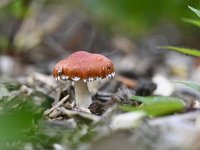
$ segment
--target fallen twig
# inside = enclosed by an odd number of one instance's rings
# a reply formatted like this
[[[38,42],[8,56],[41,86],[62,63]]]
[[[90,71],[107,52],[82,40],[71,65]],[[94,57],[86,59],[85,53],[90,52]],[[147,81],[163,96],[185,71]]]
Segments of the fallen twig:
[[[43,115],[45,116],[52,112],[53,111],[58,107],[62,105],[69,97],[69,95],[66,96],[56,104],[49,109],[45,111]]]

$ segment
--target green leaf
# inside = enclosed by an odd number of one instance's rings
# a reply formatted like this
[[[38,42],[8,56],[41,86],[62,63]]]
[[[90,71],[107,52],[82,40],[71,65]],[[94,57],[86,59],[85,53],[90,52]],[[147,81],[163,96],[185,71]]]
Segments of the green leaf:
[[[172,46],[160,46],[162,47],[157,47],[161,49],[166,49],[174,51],[188,55],[193,56],[200,57],[200,50],[195,49],[183,48]]]
[[[185,85],[192,88],[193,89],[199,92],[200,92],[200,84],[195,83],[187,81],[176,81],[176,83],[184,84]]]
[[[152,117],[154,117],[164,115],[170,114],[178,112],[182,112],[184,109],[184,104],[182,102],[178,101],[166,101],[164,102],[156,102],[152,104],[148,105],[141,105],[140,107],[126,106],[122,106],[120,107],[122,110],[130,112],[131,111],[142,111],[146,113],[148,115]]]
[[[149,96],[145,97],[141,96],[134,96],[130,97],[131,100],[135,100],[139,102],[140,102],[144,103],[138,107],[128,106],[121,106],[121,109],[125,111],[142,111],[146,113],[147,115],[152,116],[157,116],[169,114],[182,111],[184,110],[184,106],[185,106],[182,100],[174,97],[160,96]]]
[[[200,27],[200,20],[191,19],[187,18],[185,18],[181,19],[185,22],[192,24],[198,27]]]
[[[194,8],[190,6],[187,7],[194,12],[194,14],[195,12],[197,16],[200,17],[200,10]]]
[[[135,101],[141,102],[148,105],[149,104],[157,103],[158,102],[162,103],[163,101],[163,103],[168,102],[172,102],[177,101],[183,103],[182,100],[174,97],[162,96],[145,96],[147,97],[139,96],[131,96],[130,99],[133,100],[137,100]]]

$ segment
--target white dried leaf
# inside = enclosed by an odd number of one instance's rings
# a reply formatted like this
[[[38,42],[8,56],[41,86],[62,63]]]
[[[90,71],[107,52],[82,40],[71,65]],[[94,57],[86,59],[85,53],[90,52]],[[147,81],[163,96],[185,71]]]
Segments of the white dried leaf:
[[[127,129],[135,127],[140,123],[142,119],[145,115],[145,113],[141,112],[127,112],[129,113],[120,114],[113,117],[111,124],[111,128],[115,130],[122,129]]]

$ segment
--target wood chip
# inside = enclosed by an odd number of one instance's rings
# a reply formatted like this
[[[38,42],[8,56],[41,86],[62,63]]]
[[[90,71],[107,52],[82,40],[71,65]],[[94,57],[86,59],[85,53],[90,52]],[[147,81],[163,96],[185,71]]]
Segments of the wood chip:
[[[115,77],[117,81],[121,82],[125,85],[130,88],[134,88],[137,84],[137,81],[132,79],[128,78],[125,77],[120,75],[116,75],[116,77]]]

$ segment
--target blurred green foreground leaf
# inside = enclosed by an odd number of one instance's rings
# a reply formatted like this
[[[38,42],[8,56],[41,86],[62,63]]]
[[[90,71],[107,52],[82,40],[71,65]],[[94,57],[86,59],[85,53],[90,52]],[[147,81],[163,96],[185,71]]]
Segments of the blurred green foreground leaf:
[[[43,111],[46,104],[38,105],[37,106],[34,102],[34,97],[38,97],[37,98],[42,100],[43,99],[46,103],[49,99],[40,93],[36,92],[35,92],[30,95],[27,94],[20,91],[20,87],[19,85],[15,86],[12,81],[10,82],[6,82],[4,83],[0,82],[0,91],[2,91],[0,95],[0,149],[2,150],[13,149],[24,149],[24,144],[27,143],[33,142],[34,138],[34,136],[38,127],[38,123],[42,116]]]

